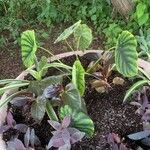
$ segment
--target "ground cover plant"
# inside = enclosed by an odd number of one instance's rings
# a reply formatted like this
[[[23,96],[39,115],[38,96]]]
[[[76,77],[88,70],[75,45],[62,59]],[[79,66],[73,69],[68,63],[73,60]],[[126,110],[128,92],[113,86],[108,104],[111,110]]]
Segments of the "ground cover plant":
[[[85,69],[78,55],[75,56],[75,60],[71,66],[62,62],[62,60],[58,60],[49,63],[47,58],[43,56],[39,60],[36,55],[37,50],[43,50],[53,57],[53,53],[43,47],[39,46],[34,30],[27,30],[22,33],[21,40],[21,51],[23,64],[27,67],[27,72],[32,76],[31,79],[22,80],[10,79],[0,80],[1,89],[0,90],[1,95],[8,90],[20,89],[14,92],[5,99],[0,101],[0,107],[10,104],[13,109],[21,108],[22,113],[29,118],[33,118],[35,124],[40,124],[44,118],[45,112],[49,118],[49,123],[56,131],[52,132],[53,136],[47,144],[47,148],[56,147],[59,149],[71,149],[71,145],[81,140],[84,136],[89,137],[94,136],[94,123],[88,115],[87,112],[86,103],[84,99],[86,87],[86,82],[85,77],[94,77],[94,82],[92,79],[92,86],[102,93],[108,91],[108,88],[111,88],[110,84],[112,84],[122,85],[124,83],[124,79],[116,76],[111,83],[109,83],[109,78],[113,70],[116,70],[124,76],[129,78],[138,76],[138,69],[147,77],[146,73],[139,68],[137,62],[138,58],[138,54],[136,50],[137,45],[136,38],[128,31],[124,31],[120,34],[115,47],[113,47],[114,51],[104,52],[100,58],[93,62],[89,62],[89,66]],[[81,50],[84,52],[88,48],[92,41],[92,31],[86,24],[82,24],[80,20],[62,32],[63,33],[54,41],[56,43],[64,41],[73,52]],[[26,131],[24,138],[24,144],[20,141],[19,132],[7,142],[8,150],[13,144],[16,149],[17,145],[25,149],[34,149],[36,145],[40,144],[39,138],[35,134],[36,131],[27,127],[27,125],[21,124],[21,125],[14,123],[16,122],[13,118],[11,111],[8,109],[7,121],[5,126],[1,126],[2,133],[10,129],[20,130],[24,127]],[[109,135],[109,142],[111,146],[120,149],[126,149],[126,146],[121,142],[115,133]],[[57,70],[57,75],[52,74],[47,76],[48,69],[53,69]],[[72,45],[67,41],[70,36],[73,36],[74,40],[74,44]],[[133,93],[134,88],[126,93],[125,100]],[[70,82],[63,84],[64,79]],[[59,121],[63,122],[60,125]],[[116,141],[117,138],[120,142]]]

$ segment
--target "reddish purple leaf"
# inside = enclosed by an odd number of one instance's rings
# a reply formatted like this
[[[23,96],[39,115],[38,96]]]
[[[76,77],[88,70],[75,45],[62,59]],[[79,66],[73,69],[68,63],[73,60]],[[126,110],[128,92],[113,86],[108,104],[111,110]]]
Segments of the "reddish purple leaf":
[[[11,112],[9,111],[8,110],[6,121],[7,119],[7,125],[13,127],[14,125],[15,123],[16,125],[15,119],[14,121],[13,116]]]
[[[7,150],[26,150],[26,149],[23,144],[19,139],[16,138],[11,141],[7,142]]]
[[[17,124],[14,126],[14,130],[15,129],[23,133],[27,133],[26,132],[28,128],[28,126],[24,124]]]
[[[120,150],[128,150],[126,146],[125,145],[121,143],[119,149]]]
[[[51,120],[48,120],[48,123],[56,130],[61,130],[62,128],[62,126],[59,122]]]
[[[66,128],[70,125],[71,119],[71,117],[69,116],[65,116],[62,122],[62,128]]]

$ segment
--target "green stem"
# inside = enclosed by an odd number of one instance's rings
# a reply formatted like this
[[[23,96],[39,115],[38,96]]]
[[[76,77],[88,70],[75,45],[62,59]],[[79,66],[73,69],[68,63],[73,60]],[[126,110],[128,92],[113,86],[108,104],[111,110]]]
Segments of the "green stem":
[[[116,48],[116,46],[114,46],[110,48],[106,51],[110,51]]]
[[[51,120],[58,121],[58,118],[49,100],[47,100],[46,106],[46,110],[47,114]]]
[[[65,40],[66,43],[69,48],[74,52],[74,50],[68,42],[69,41]]]

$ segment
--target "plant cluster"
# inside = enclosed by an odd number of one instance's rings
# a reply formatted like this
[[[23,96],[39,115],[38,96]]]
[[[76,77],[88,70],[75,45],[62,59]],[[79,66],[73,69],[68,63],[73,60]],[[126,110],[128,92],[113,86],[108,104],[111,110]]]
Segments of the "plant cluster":
[[[148,76],[143,70],[138,68],[138,54],[136,50],[137,44],[136,38],[128,31],[123,31],[119,36],[115,47],[113,47],[114,51],[109,51],[108,54],[104,53],[97,61],[89,65],[89,67],[85,69],[82,65],[78,56],[77,55],[72,67],[66,64],[64,64],[60,59],[53,62],[48,62],[48,59],[44,56],[39,60],[36,55],[37,50],[44,50],[52,56],[54,55],[48,50],[40,46],[37,41],[34,30],[27,30],[21,34],[21,48],[22,60],[27,69],[25,72],[27,72],[35,79],[31,80],[24,80],[10,79],[0,80],[0,95],[9,90],[11,91],[10,95],[0,101],[0,108],[9,103],[14,106],[21,107],[24,115],[26,114],[33,118],[36,123],[41,123],[46,113],[50,119],[49,124],[57,131],[53,132],[53,136],[48,144],[48,148],[53,147],[59,147],[59,149],[65,148],[70,149],[72,144],[82,139],[84,135],[91,138],[94,133],[94,124],[90,117],[88,116],[85,103],[83,97],[86,89],[85,76],[92,76],[97,81],[99,86],[98,88],[103,86],[107,89],[109,87],[108,78],[110,75],[113,68],[125,77],[134,77],[138,75],[138,70],[140,70],[143,75],[142,83],[146,83]],[[92,41],[92,31],[86,24],[82,24],[80,20],[68,28],[55,40],[55,43],[63,41],[67,44],[72,51],[77,51],[81,50],[84,52],[90,45]],[[25,136],[28,142],[25,142],[25,147],[33,146],[32,141],[33,139],[31,135],[33,131],[28,129],[26,132]],[[125,146],[116,141],[117,135],[113,134],[110,137],[112,144],[120,149]],[[46,74],[50,69],[54,69],[58,70],[58,75],[53,74],[47,77]],[[131,87],[131,89],[126,93],[125,100],[133,93],[133,89],[137,88],[140,84],[138,82],[138,86]],[[74,43],[72,47],[67,41],[71,34],[74,39]],[[121,84],[123,80],[118,78],[113,80],[114,83]],[[10,113],[8,113],[8,118],[12,119],[11,126],[14,129],[14,125],[12,115],[9,117]],[[67,77],[69,84],[64,85],[63,82],[64,77]],[[13,141],[18,143],[18,138]],[[63,123],[59,124],[59,119]],[[7,121],[8,126],[11,123]],[[55,145],[58,140],[59,144]]]
[[[113,150],[127,150],[127,148],[122,142],[122,141],[118,135],[114,133],[109,133],[107,137],[107,142],[110,146],[110,149]]]

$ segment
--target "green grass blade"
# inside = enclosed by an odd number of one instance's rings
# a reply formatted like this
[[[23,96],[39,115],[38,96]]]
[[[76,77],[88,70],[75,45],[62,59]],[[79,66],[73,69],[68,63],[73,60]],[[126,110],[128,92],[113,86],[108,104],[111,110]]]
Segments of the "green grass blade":
[[[150,84],[150,80],[142,80],[137,82],[132,86],[131,86],[129,90],[127,92],[124,98],[123,102],[126,102],[128,97],[132,95],[131,94],[135,91],[134,90],[141,86],[145,84]]]

